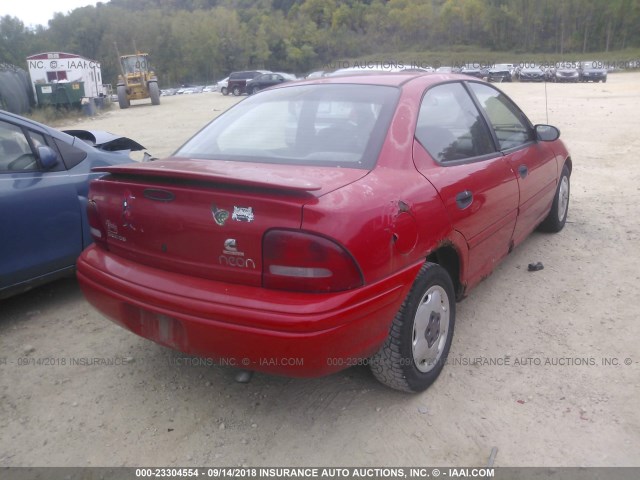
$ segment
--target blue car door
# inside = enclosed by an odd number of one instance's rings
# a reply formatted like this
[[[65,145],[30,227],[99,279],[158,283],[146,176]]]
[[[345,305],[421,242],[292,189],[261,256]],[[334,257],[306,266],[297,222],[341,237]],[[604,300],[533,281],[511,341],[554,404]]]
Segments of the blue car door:
[[[72,269],[82,248],[82,219],[77,189],[61,158],[52,168],[44,169],[38,155],[38,146],[48,146],[57,151],[53,142],[45,133],[0,119],[0,295],[7,287],[33,284]]]

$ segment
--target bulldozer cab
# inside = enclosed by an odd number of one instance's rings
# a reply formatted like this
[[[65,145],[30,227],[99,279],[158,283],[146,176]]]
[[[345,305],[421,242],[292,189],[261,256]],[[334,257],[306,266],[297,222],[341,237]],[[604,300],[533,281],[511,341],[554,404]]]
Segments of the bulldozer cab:
[[[148,55],[144,54],[139,54],[137,55],[130,55],[121,57],[122,68],[126,75],[136,74],[149,71]]]

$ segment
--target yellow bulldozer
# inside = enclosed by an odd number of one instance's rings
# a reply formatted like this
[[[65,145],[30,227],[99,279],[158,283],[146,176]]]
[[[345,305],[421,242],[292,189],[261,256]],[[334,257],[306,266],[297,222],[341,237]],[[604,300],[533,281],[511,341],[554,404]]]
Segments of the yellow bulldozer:
[[[129,108],[131,100],[145,99],[150,98],[152,105],[160,105],[160,91],[156,74],[151,68],[149,61],[148,54],[139,52],[131,55],[121,55],[117,52],[120,59],[121,74],[118,76],[117,91],[118,102],[121,109]]]

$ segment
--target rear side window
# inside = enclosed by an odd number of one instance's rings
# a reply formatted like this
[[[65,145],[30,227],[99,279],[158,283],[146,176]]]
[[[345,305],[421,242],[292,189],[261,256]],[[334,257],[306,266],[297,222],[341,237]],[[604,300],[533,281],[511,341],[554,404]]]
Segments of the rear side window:
[[[58,149],[61,154],[64,164],[67,169],[71,169],[83,161],[87,156],[86,152],[71,145],[63,141],[58,139],[53,139]]]
[[[498,139],[500,150],[506,150],[518,147],[533,140],[533,132],[523,114],[504,94],[492,87],[484,84],[470,82],[469,86],[485,111],[490,121]]]
[[[434,87],[428,90],[423,98],[417,123],[415,137],[425,148],[434,159],[443,163],[467,159],[482,156],[495,152],[493,140],[486,124],[465,88],[459,83],[449,83]]]

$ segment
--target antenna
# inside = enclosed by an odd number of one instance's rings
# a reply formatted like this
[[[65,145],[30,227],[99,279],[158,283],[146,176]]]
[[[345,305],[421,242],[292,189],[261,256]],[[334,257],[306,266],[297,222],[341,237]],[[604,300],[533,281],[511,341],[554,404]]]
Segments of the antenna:
[[[546,123],[549,124],[548,109],[548,105],[547,86],[547,82],[546,77],[544,81],[545,99],[545,103],[546,119]]]

